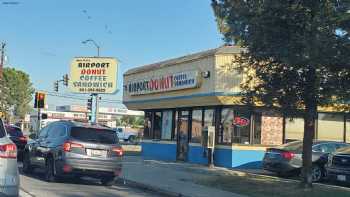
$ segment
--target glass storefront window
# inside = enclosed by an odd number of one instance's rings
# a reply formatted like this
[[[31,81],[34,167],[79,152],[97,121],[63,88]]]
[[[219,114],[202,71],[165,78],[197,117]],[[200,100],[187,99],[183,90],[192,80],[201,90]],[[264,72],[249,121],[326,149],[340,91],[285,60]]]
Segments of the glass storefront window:
[[[151,132],[152,126],[152,113],[150,112],[146,112],[145,115],[144,127],[143,138],[148,139],[149,139],[153,137]]]
[[[347,117],[346,120],[346,143],[350,143],[350,117]]]
[[[199,110],[193,110],[192,113],[192,128],[191,132],[192,136],[191,138],[191,142],[198,143],[202,142],[201,141],[202,133],[202,115],[203,111],[201,109]]]
[[[162,129],[161,135],[161,139],[163,139],[170,140],[171,138],[172,132],[171,134],[172,128],[172,124],[173,114],[171,110],[166,110],[168,111],[163,111],[162,116],[162,124],[161,131]]]
[[[213,126],[214,126],[214,110],[212,109],[206,109],[204,112],[204,127]]]
[[[294,119],[289,118],[285,118],[285,136],[286,142],[294,141],[297,140],[301,140],[303,139],[304,125],[304,119],[302,118],[292,118]]]
[[[254,131],[253,144],[261,144],[261,123],[262,117],[261,113],[256,113],[258,114],[254,114]]]
[[[162,113],[160,112],[155,112],[154,115],[154,126],[153,130],[154,134],[153,139],[161,139],[161,135],[162,121]]]
[[[343,141],[344,135],[343,137],[344,131],[344,117],[343,115],[327,113],[319,113],[318,116],[318,135],[317,135],[319,140],[341,141]]]
[[[234,112],[232,108],[223,108],[221,112],[221,119],[219,127],[220,131],[219,140],[220,143],[231,143],[233,126],[232,127],[233,119],[234,116],[233,113]]]
[[[174,130],[173,137],[171,137],[175,140],[177,140],[177,136],[178,124],[178,113],[179,115],[178,111],[175,111],[174,120],[175,118],[174,122],[175,126],[174,124]]]
[[[233,139],[233,143],[246,144],[250,144],[250,129],[251,131],[250,122],[250,113],[246,111],[241,110],[237,110],[235,113],[235,120],[238,119],[249,120],[249,122],[248,124],[240,125],[236,125],[234,126]]]

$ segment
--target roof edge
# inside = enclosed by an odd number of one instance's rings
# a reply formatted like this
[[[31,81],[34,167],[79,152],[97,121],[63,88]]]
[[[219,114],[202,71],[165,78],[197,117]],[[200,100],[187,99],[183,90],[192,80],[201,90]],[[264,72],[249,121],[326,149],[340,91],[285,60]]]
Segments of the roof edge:
[[[203,51],[195,53],[190,54],[176,58],[174,58],[154,63],[130,69],[126,71],[123,75],[124,76],[145,72],[174,65],[182,63],[196,60],[202,58],[210,56],[214,56],[220,54],[236,54],[240,53],[245,50],[244,49],[238,46],[232,45],[226,46],[226,45],[220,47]]]

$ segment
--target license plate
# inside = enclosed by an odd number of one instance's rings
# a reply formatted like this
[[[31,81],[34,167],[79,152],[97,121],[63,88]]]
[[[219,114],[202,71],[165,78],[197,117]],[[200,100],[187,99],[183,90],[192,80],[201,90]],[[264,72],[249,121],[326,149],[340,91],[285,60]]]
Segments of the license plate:
[[[337,180],[340,181],[346,181],[346,176],[344,175],[337,175]]]
[[[90,156],[105,157],[107,156],[107,151],[103,150],[88,149],[87,150],[87,154]]]

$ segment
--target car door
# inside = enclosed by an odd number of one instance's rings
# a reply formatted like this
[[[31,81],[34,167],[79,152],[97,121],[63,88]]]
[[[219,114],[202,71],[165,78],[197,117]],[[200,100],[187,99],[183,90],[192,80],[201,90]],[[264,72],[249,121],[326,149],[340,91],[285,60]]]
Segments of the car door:
[[[30,155],[30,159],[32,164],[40,166],[44,166],[45,164],[45,159],[42,150],[44,146],[46,138],[47,138],[48,132],[51,126],[51,124],[48,125],[40,130],[38,137],[29,147]]]
[[[41,156],[41,161],[45,161],[45,159],[46,159],[48,154],[51,153],[55,157],[57,152],[56,151],[57,147],[61,145],[61,141],[63,134],[66,134],[66,128],[64,124],[60,122],[54,122],[56,123],[51,123],[50,127],[48,129],[47,136],[40,144],[38,152]],[[40,164],[45,165],[45,162]]]
[[[122,128],[117,128],[117,135],[119,139],[123,139],[124,141],[124,129]]]

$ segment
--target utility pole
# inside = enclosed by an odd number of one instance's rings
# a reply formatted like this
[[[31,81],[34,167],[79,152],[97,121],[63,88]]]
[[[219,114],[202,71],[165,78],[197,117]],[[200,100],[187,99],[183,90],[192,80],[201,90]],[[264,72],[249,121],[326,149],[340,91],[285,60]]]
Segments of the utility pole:
[[[3,73],[3,69],[4,65],[3,67],[4,63],[4,50],[6,45],[5,43],[1,43],[1,50],[0,65],[0,80],[2,79]]]

